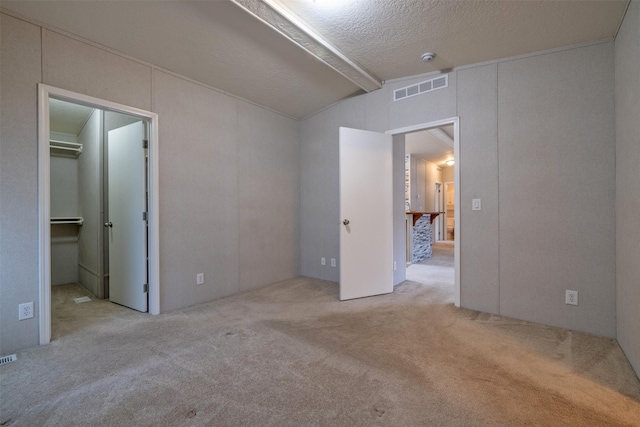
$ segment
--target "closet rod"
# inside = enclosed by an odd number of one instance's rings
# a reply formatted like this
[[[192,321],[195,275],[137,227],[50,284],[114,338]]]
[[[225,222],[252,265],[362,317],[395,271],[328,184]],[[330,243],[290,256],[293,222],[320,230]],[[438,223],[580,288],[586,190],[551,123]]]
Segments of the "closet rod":
[[[79,154],[82,153],[82,148],[83,150],[82,144],[64,141],[56,140],[50,140],[50,147],[51,149],[71,151],[75,152]]]
[[[84,221],[82,217],[51,217],[50,219],[50,223],[53,224],[72,224],[83,225]]]

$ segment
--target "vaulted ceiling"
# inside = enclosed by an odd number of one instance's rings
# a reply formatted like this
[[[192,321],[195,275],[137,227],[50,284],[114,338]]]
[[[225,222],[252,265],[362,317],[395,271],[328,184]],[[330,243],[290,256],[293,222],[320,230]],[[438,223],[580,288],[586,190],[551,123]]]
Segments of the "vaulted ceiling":
[[[1,1],[2,8],[39,23],[65,31],[297,118],[305,117],[343,98],[358,92],[374,90],[387,80],[435,71],[446,71],[455,67],[569,45],[614,37],[627,7],[628,0],[581,1],[405,0],[233,0],[187,1],[54,1]],[[436,52],[436,58],[430,63],[421,62],[420,55],[426,51]]]

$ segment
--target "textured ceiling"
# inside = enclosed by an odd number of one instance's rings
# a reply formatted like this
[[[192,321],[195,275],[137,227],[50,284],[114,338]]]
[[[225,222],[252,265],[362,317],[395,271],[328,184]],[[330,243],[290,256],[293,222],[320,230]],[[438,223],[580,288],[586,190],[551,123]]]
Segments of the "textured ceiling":
[[[230,1],[3,1],[2,7],[34,20],[85,38],[294,117],[301,118],[358,91],[358,86],[256,16]],[[263,9],[266,3],[276,3],[284,6],[349,59],[378,79],[387,80],[573,44],[614,37],[628,1],[547,1],[363,0],[235,0],[247,4],[254,3],[256,11]],[[437,52],[437,58],[427,65],[420,60],[420,55],[427,51]]]
[[[226,1],[43,1],[2,1],[2,7],[96,42],[119,51],[294,117],[304,117],[359,90],[357,86],[234,4]]]
[[[353,60],[381,80],[386,80],[476,63],[589,41],[614,37],[628,1],[533,1],[513,0],[509,1],[469,0],[462,1],[442,0],[310,0],[278,0]],[[429,51],[437,53],[434,62],[426,64],[421,61],[421,54]]]

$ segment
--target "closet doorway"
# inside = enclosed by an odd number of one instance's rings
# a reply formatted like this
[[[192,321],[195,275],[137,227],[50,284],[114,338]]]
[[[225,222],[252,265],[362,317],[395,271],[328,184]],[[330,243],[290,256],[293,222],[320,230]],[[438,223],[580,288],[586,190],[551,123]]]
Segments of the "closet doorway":
[[[104,299],[142,312],[159,313],[157,162],[157,118],[155,114],[40,84],[39,148],[40,242],[40,344],[49,343],[51,336],[51,286],[76,283],[97,298]]]

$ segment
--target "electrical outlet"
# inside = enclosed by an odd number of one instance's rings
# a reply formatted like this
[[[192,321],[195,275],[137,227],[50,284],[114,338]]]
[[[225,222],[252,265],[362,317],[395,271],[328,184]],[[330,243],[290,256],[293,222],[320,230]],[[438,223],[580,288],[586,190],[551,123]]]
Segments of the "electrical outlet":
[[[336,260],[335,258],[331,258],[331,267],[336,267]]]
[[[197,285],[201,285],[204,284],[204,273],[198,273],[196,277],[196,283]]]
[[[326,259],[325,257],[321,257],[321,265],[324,266],[326,265]]]
[[[578,305],[578,291],[568,290],[566,290],[566,294],[565,303],[569,305]]]
[[[23,320],[33,318],[34,316],[34,307],[33,309],[34,303],[30,302],[28,303],[19,304],[19,320]]]

